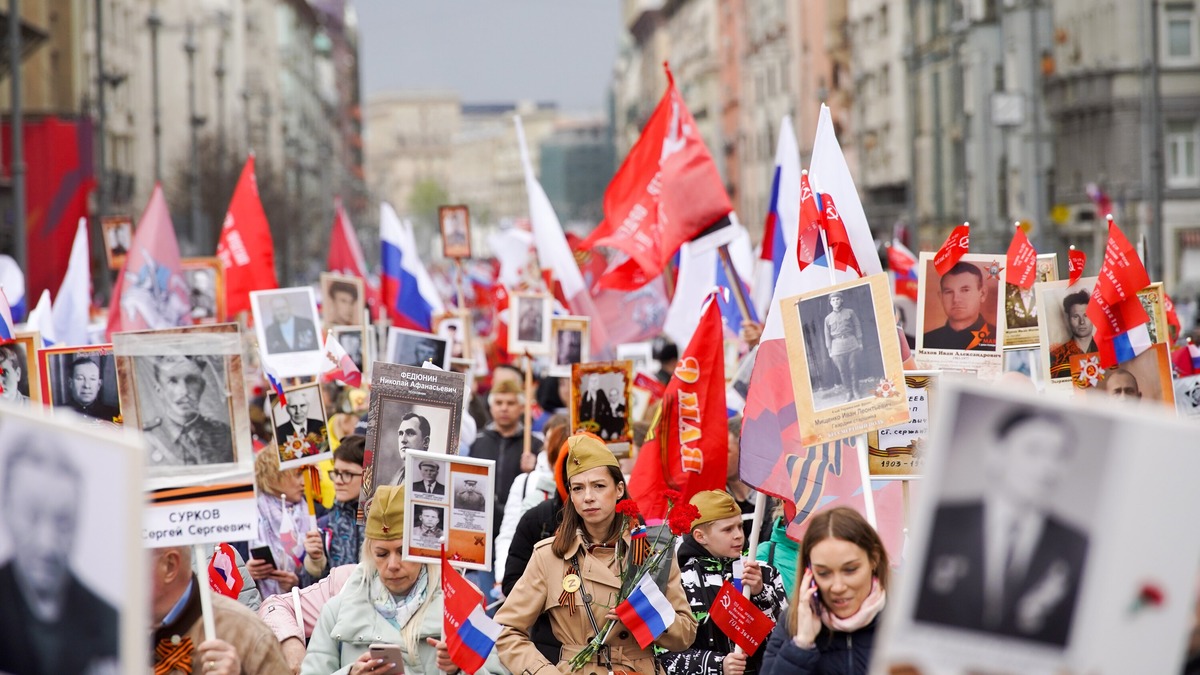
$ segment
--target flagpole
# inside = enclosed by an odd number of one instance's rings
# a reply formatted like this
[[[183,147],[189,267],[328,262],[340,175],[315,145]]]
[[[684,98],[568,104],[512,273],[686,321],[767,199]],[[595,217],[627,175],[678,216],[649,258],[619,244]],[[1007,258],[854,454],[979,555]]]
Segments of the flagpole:
[[[208,571],[207,558],[203,546],[198,543],[192,546],[193,565],[199,588],[203,622],[204,637],[206,641],[216,639],[215,624],[212,606],[212,598]]]
[[[532,455],[532,432],[531,428],[532,420],[532,403],[531,399],[533,391],[532,376],[533,362],[528,350],[524,356],[525,363],[524,374],[524,419],[522,465],[526,463],[526,457]],[[535,467],[530,467],[530,472]]]
[[[718,250],[721,262],[733,286],[733,294],[744,321],[749,319],[751,315],[749,311],[749,304],[744,292],[743,284],[737,271],[734,265],[726,243],[719,246]],[[740,329],[740,327],[736,327],[735,330]]]
[[[863,487],[864,507],[866,517],[872,528],[878,530],[871,479],[869,471],[869,457],[867,447],[867,434],[861,434],[854,437],[855,449],[858,457],[860,474]]]

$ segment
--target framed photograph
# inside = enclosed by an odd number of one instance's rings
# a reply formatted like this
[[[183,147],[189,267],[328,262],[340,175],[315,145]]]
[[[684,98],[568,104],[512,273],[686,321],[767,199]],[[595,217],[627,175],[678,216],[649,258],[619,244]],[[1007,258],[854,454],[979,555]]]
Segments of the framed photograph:
[[[439,337],[446,339],[451,359],[463,358],[470,353],[469,340],[470,336],[468,331],[470,319],[466,312],[454,312],[441,315],[437,318],[433,332]]]
[[[257,338],[264,362],[275,370],[280,377],[308,377],[324,371],[323,344],[314,291],[308,287],[298,287],[267,291],[251,291],[250,298]]]
[[[224,282],[224,270],[217,257],[182,258],[181,264],[184,278],[189,288],[190,315],[194,325],[205,325],[226,322],[226,294]]]
[[[617,345],[617,361],[633,361],[633,367],[636,372],[656,373],[661,366],[653,357],[653,344],[649,342],[638,342],[636,343],[626,343]]]
[[[140,537],[143,514],[142,477],[139,442],[136,435],[84,424],[75,419],[51,418],[34,409],[5,408],[0,415],[0,545],[0,638],[0,671],[15,673],[130,673],[145,671],[147,589],[145,557]]]
[[[1200,374],[1174,379],[1174,386],[1176,407],[1179,417],[1187,419],[1200,419]]]
[[[448,558],[456,565],[470,569],[491,570],[494,509],[494,461],[411,450],[406,456],[407,473],[418,476],[405,491],[405,514],[411,514],[405,530],[404,557],[409,560],[431,563],[440,562],[440,546],[444,540]]]
[[[569,317],[554,317],[551,322],[551,343],[549,377],[570,377],[572,364],[588,362],[590,353],[590,317],[567,316]]]
[[[128,254],[131,249],[134,229],[133,219],[129,216],[107,216],[101,218],[101,225],[104,239],[106,256],[109,270],[117,271],[123,268]]]
[[[619,459],[629,455],[632,444],[632,391],[634,375],[631,362],[624,361],[576,364],[572,365],[570,411],[571,427],[575,432],[586,431],[601,437]]]
[[[428,362],[444,370],[448,367],[450,352],[448,340],[433,334],[395,327],[389,327],[386,350],[386,362],[401,365],[419,367]]]
[[[1194,450],[1195,427],[1151,406],[1123,406],[1100,398],[1041,397],[1032,401],[1027,393],[946,378],[941,383],[921,497],[911,515],[904,584],[899,584],[886,626],[876,637],[874,666],[881,672],[987,672],[991,673],[1178,672],[1193,611],[1200,539],[1171,537],[1171,532],[1186,531],[1200,502],[1193,485],[1200,458]],[[1127,640],[1156,646],[1150,653],[1130,654]],[[1015,504],[1013,511],[996,508],[997,504]]]
[[[250,441],[249,409],[243,382],[240,332],[236,324],[227,324],[114,334],[116,368],[120,386],[120,399],[128,427],[140,431],[145,442],[148,483],[152,489],[253,474],[253,451]]]
[[[377,361],[372,370],[361,504],[361,513],[365,514],[378,485],[403,485],[407,474],[404,455],[407,451],[416,450],[445,455],[457,455],[466,381],[462,373],[436,370]]]
[[[104,344],[76,347],[55,347],[37,350],[42,388],[42,403],[57,410],[69,410],[84,416],[97,423],[118,426],[122,424],[119,392],[112,344]]]
[[[438,207],[438,215],[443,247],[443,255],[447,258],[463,259],[471,257],[470,228],[470,219],[468,207],[464,205],[443,205]]]
[[[1137,292],[1139,299],[1149,318],[1148,328],[1151,344],[1170,344],[1169,330],[1166,315],[1163,286],[1162,282],[1156,282]]]
[[[340,326],[363,326],[365,307],[365,291],[363,281],[356,277],[322,272],[319,278],[322,302],[321,306],[323,322],[327,330]]]
[[[1108,369],[1101,369],[1099,354],[1082,354],[1071,357],[1071,381],[1076,389],[1104,394],[1110,397],[1143,401],[1157,401],[1174,409],[1176,403],[1169,349],[1166,344],[1155,344],[1148,350],[1130,360]]]
[[[910,418],[908,422],[870,432],[867,436],[869,469],[872,478],[911,479],[920,477],[929,439],[930,423],[930,412],[934,405],[932,401],[936,396],[937,384],[940,373],[936,371],[906,371],[904,375]]]
[[[934,267],[934,253],[922,252],[919,259],[916,345],[915,358],[919,368],[972,373],[989,380],[1001,372],[1003,340],[1002,322],[1004,309],[1003,272],[1007,257],[1003,255],[965,254],[943,278]]]
[[[526,352],[533,355],[544,355],[549,353],[550,335],[553,300],[545,294],[527,293],[515,293],[510,296],[510,316],[515,317],[509,324],[509,354],[522,354]]]
[[[286,470],[305,465],[317,463],[332,458],[333,452],[326,446],[326,451],[322,453],[321,448],[327,437],[325,412],[319,383],[315,382],[286,389],[283,402],[278,396],[270,395],[270,401],[274,432],[280,459],[280,468]]]
[[[40,371],[38,367],[37,350],[41,344],[40,333],[35,332],[17,332],[12,342],[0,343],[0,403],[20,407],[27,407],[32,402],[40,406],[42,402]]]
[[[1004,349],[1011,349],[1036,346],[1039,339],[1037,307],[1034,288],[1023,289],[1016,285],[1007,282],[1003,285],[1005,289],[1004,306]],[[1057,254],[1038,254],[1036,264],[1035,283],[1058,280]]]
[[[360,326],[337,326],[332,329],[334,336],[346,351],[354,363],[365,376],[369,377],[370,367],[372,362],[370,337],[372,332],[371,328]]]
[[[903,367],[886,274],[878,274],[780,300],[802,444],[811,446],[909,421]]]

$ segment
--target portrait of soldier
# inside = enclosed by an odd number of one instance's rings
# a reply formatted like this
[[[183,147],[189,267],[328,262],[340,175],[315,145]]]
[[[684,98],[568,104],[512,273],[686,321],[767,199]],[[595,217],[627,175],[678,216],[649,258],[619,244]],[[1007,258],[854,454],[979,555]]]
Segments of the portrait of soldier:
[[[142,415],[143,435],[150,449],[150,461],[152,465],[180,466],[220,464],[234,462],[233,440],[229,424],[224,421],[206,416],[202,411],[202,402],[208,399],[212,404],[208,409],[221,409],[228,404],[221,399],[225,393],[209,389],[205,373],[209,366],[204,357],[172,355],[148,357],[153,373],[153,392],[142,398],[144,407],[147,398],[157,402],[160,414],[153,417]]]

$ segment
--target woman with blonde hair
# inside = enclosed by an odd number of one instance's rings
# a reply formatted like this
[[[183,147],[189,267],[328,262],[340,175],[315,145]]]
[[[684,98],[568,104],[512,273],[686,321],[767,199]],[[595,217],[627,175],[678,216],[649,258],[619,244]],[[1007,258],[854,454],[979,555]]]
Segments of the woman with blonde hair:
[[[304,482],[302,469],[281,470],[277,446],[273,442],[257,454],[255,462],[255,477],[258,490],[257,502],[259,521],[259,536],[251,542],[251,549],[264,546],[270,549],[274,564],[251,557],[247,562],[247,569],[258,585],[263,596],[287,592],[300,584],[299,573],[302,567],[305,551],[303,543],[304,533],[312,529],[313,522],[304,500]],[[282,536],[286,528],[291,530],[291,536],[288,540]]]

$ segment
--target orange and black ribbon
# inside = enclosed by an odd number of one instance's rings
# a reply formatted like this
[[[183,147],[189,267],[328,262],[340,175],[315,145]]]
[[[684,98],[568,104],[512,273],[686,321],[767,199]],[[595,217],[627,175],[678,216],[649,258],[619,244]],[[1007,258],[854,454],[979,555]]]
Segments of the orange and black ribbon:
[[[194,645],[190,637],[185,637],[177,644],[168,639],[163,639],[159,641],[155,649],[155,658],[154,675],[166,675],[176,670],[189,675],[192,671],[192,660]]]
[[[559,600],[559,607],[563,606],[568,607],[570,615],[574,615],[576,611],[575,594],[564,589],[560,595]],[[568,568],[566,576],[569,576],[573,574],[578,576],[579,572],[576,564],[572,563]]]

